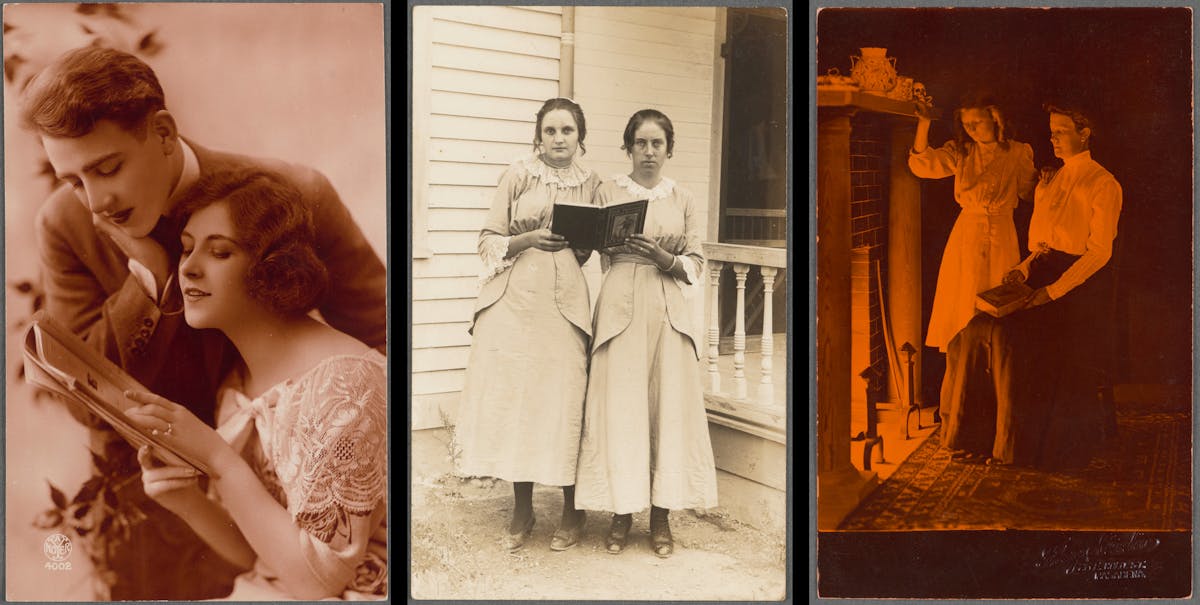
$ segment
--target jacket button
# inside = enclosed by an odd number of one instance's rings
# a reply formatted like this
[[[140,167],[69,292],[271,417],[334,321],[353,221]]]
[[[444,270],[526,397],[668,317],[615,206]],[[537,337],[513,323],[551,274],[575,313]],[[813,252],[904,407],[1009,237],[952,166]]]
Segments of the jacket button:
[[[144,326],[148,328],[153,326],[154,324],[153,320],[149,318],[144,318],[142,322]]]

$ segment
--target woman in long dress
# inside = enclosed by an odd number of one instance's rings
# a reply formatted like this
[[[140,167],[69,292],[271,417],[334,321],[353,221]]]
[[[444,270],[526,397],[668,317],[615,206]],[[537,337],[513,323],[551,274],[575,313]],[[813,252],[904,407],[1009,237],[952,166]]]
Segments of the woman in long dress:
[[[922,178],[937,179],[954,176],[955,199],[961,210],[948,238],[939,270],[932,312],[926,336],[926,345],[945,353],[950,341],[975,315],[975,294],[1001,284],[1004,275],[1020,261],[1013,213],[1020,199],[1031,200],[1037,177],[1030,145],[1009,139],[1003,114],[994,100],[984,94],[967,97],[954,115],[955,137],[938,149],[927,145],[930,120],[924,107],[919,105],[918,126],[908,164],[914,174]]]
[[[673,124],[665,114],[648,108],[632,115],[624,132],[624,147],[632,163],[631,172],[603,182],[596,196],[603,206],[649,199],[643,232],[628,237],[627,244],[602,251],[602,264],[606,269],[596,308],[594,338],[578,467],[576,505],[581,509],[614,512],[606,544],[613,555],[624,550],[633,514],[651,506],[650,528],[652,548],[658,557],[670,557],[674,546],[669,526],[669,510],[716,507],[717,498],[716,474],[704,403],[699,365],[700,328],[693,321],[691,303],[700,287],[702,221],[693,194],[661,174],[665,161],[673,155],[675,141]]]
[[[583,110],[571,100],[558,98],[546,101],[536,116],[535,154],[514,162],[502,175],[478,243],[485,270],[471,328],[473,337],[456,427],[456,438],[461,447],[459,471],[467,475],[498,477],[513,483],[515,503],[510,524],[502,539],[509,550],[519,549],[530,535],[535,521],[532,503],[532,483],[563,487],[562,517],[550,545],[553,550],[565,550],[578,542],[585,516],[574,505],[575,466],[578,453],[587,375],[587,348],[591,332],[591,308],[586,282],[580,264],[591,251],[573,252],[565,239],[549,230],[554,204],[590,205],[600,179],[575,159],[587,133]]]
[[[126,396],[141,405],[126,412],[132,422],[157,435],[167,446],[190,455],[211,469],[205,494],[192,467],[161,464],[148,446],[138,451],[146,494],[185,521],[224,558],[246,571],[235,580],[232,600],[348,598],[384,598],[387,593],[387,495],[386,358],[375,349],[308,316],[331,278],[315,253],[312,217],[293,188],[261,172],[219,172],[196,186],[197,197],[181,202],[185,219],[178,276],[185,320],[191,327],[221,330],[241,355],[220,387],[217,408],[218,429],[214,430],[182,406],[153,394],[129,392]]]

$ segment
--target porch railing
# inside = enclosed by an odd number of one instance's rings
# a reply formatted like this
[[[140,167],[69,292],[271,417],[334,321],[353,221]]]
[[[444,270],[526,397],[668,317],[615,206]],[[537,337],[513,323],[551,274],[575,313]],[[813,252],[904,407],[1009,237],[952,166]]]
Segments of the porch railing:
[[[785,431],[787,413],[785,400],[776,396],[776,380],[786,380],[775,375],[772,357],[774,353],[773,298],[775,279],[779,270],[787,267],[787,249],[705,242],[703,246],[709,272],[708,327],[708,345],[706,383],[706,398],[710,411],[747,425],[740,428],[754,427],[753,432],[768,432],[775,436]],[[760,273],[764,287],[761,346],[761,376],[752,389],[745,375],[746,350],[745,317],[746,281],[752,267]],[[725,391],[718,365],[720,334],[718,304],[721,274],[726,265],[732,266],[736,284],[736,301],[732,382]]]

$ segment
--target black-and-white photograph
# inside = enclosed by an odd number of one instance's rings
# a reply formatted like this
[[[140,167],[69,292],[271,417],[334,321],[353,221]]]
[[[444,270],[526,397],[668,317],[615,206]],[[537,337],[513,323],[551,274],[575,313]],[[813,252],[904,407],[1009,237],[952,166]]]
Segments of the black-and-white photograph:
[[[575,6],[410,6],[411,46],[411,597],[420,600],[703,600],[778,601],[788,596],[788,419],[793,412],[790,395],[789,134],[790,3],[773,7]],[[555,206],[611,207],[646,199],[644,226],[616,217],[593,227],[596,232],[630,231],[610,248],[588,249],[554,231]]]
[[[4,247],[6,264],[5,535],[5,598],[26,601],[388,599],[387,173],[384,4],[39,3],[4,5]]]

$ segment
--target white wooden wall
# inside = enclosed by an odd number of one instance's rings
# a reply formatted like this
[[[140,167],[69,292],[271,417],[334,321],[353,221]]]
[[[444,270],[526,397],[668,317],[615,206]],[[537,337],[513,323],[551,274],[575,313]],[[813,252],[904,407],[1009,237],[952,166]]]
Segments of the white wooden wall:
[[[535,114],[545,99],[559,96],[561,7],[423,6],[414,9],[413,153],[414,222],[412,361],[413,429],[440,426],[439,407],[454,417],[471,341],[466,329],[478,290],[477,236],[501,173],[512,160],[531,151]],[[707,221],[713,90],[714,8],[577,7],[576,12],[575,100],[584,108],[588,129],[582,162],[605,177],[630,170],[629,162],[620,148],[625,123],[634,111],[652,106],[668,114],[676,127],[676,150],[665,172],[694,193]],[[585,268],[594,303],[601,279],[595,255]],[[703,297],[697,297],[697,321],[701,321]]]

